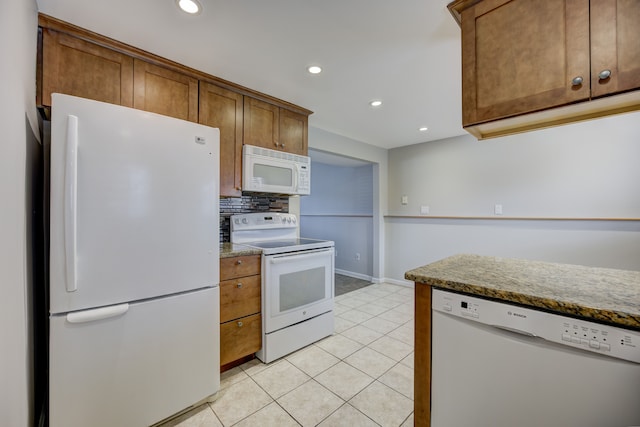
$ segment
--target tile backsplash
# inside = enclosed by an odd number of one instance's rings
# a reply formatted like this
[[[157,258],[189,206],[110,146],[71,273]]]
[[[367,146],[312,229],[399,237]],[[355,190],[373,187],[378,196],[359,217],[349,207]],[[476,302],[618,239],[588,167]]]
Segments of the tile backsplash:
[[[220,210],[220,242],[230,242],[230,217],[232,214],[257,212],[279,212],[288,213],[289,209],[289,200],[288,196],[255,195],[243,195],[242,197],[234,198],[220,198],[219,202]]]

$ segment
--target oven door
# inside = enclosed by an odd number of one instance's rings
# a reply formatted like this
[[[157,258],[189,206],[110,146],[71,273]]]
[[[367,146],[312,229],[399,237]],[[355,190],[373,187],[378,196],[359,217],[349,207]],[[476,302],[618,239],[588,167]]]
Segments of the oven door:
[[[265,333],[269,333],[333,310],[334,286],[334,248],[324,249],[287,254],[267,255],[263,256],[263,316]]]

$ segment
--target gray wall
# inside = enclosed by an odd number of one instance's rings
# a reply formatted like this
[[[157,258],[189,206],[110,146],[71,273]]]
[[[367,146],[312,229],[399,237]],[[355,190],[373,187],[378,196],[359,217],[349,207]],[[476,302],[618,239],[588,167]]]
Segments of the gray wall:
[[[301,236],[335,241],[336,249],[336,269],[340,272],[359,277],[373,277],[373,165],[354,167],[336,166],[312,162],[312,184],[311,195],[300,198]],[[359,259],[355,258],[359,253]]]
[[[31,194],[36,165],[35,151],[37,128],[35,104],[35,74],[37,19],[37,11],[35,0],[17,1],[0,1],[0,50],[3,59],[0,64],[0,127],[3,131],[0,146],[0,196],[2,203],[0,210],[0,287],[2,294],[0,305],[0,425],[16,427],[31,426],[33,422],[32,354],[31,287],[31,239],[34,225],[31,215],[33,204]]]
[[[458,253],[471,253],[640,270],[640,119],[640,113],[631,113],[597,120],[479,142],[469,135],[389,150],[389,216],[385,218],[386,238],[386,276],[393,280],[402,281],[406,270]],[[429,205],[429,216],[411,218],[420,215],[420,205]],[[503,216],[494,215],[494,204],[503,205]],[[401,205],[401,195],[407,195],[409,204]],[[449,216],[454,218],[437,220],[434,216]]]
[[[388,165],[387,158],[388,150],[377,147],[346,137],[310,126],[309,131],[309,148],[320,151],[324,151],[372,163],[373,175],[373,235],[372,239],[373,253],[373,281],[384,281],[385,274],[384,270],[385,266],[384,256],[385,248],[384,214],[387,208],[387,173]],[[297,209],[298,202],[305,197],[290,198],[290,213],[300,213]],[[312,184],[314,180],[312,176]]]

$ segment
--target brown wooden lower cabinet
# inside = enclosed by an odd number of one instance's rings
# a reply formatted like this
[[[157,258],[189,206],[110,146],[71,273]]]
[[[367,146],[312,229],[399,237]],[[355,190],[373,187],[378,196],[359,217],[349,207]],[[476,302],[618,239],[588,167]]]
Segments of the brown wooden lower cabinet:
[[[261,294],[261,255],[249,255],[225,258],[220,259],[220,364],[222,370],[226,370],[244,361],[247,356],[251,357],[262,347]]]
[[[261,321],[261,313],[244,317],[224,323],[220,325],[220,360],[221,366],[226,365],[245,356],[257,352],[261,347],[261,338],[262,334]]]

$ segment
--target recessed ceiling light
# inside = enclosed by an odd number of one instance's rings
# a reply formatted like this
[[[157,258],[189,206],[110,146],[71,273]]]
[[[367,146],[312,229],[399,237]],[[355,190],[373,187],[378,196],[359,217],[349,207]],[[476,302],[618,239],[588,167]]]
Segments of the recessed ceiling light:
[[[322,72],[322,68],[319,66],[313,65],[315,66],[309,66],[307,69],[309,73],[314,74],[318,74]]]
[[[378,107],[382,105],[382,101],[380,100],[374,100],[369,102],[370,106],[374,107]]]
[[[428,127],[424,126],[425,127],[421,127],[418,129],[420,132],[424,132],[428,130]]]
[[[197,14],[201,11],[201,7],[200,3],[196,0],[176,0],[177,5],[179,6],[181,10],[189,14]]]

